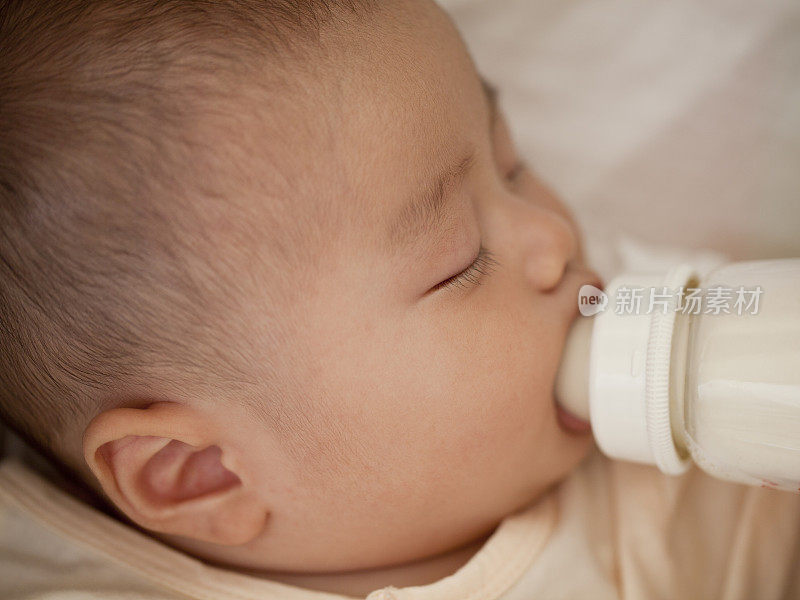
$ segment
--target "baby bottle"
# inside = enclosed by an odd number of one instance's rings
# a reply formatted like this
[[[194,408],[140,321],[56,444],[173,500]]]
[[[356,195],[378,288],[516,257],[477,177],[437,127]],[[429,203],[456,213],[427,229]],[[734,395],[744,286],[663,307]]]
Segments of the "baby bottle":
[[[612,280],[604,290],[583,290],[578,299],[582,314],[596,312],[595,316],[579,316],[569,333],[555,388],[556,398],[568,411],[591,421],[593,434],[601,451],[610,457],[656,465],[663,473],[680,474],[693,462],[710,475],[730,481],[800,492],[800,258],[732,263],[719,267],[701,279],[691,265],[679,265],[663,273],[625,273]]]

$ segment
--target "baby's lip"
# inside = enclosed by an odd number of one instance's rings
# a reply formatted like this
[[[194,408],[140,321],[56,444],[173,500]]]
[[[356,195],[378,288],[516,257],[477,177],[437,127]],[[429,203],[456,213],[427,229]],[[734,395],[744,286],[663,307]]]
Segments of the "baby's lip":
[[[581,434],[591,431],[591,424],[588,422],[574,415],[565,409],[556,400],[556,410],[559,423],[564,429],[571,433]]]

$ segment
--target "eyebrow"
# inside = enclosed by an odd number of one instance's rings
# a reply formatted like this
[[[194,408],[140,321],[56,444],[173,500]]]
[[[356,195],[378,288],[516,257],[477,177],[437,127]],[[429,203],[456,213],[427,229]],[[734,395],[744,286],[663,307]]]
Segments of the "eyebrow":
[[[433,182],[414,195],[390,220],[387,232],[388,247],[393,250],[409,244],[415,239],[433,234],[440,229],[445,217],[448,201],[453,195],[453,191],[459,187],[476,160],[474,148],[464,155],[457,163],[438,175]],[[481,84],[487,103],[490,135],[496,119],[498,102],[496,88],[481,77]]]

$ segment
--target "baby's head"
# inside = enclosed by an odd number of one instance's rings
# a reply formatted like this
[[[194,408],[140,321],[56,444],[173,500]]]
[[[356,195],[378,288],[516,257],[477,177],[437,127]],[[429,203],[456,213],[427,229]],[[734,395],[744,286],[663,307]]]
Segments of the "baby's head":
[[[591,446],[591,436],[568,431],[558,421],[552,390],[567,330],[575,317],[577,289],[597,278],[583,265],[578,234],[567,210],[519,160],[491,89],[481,81],[455,29],[443,12],[428,0],[332,3],[320,1],[79,1],[7,2],[0,11],[0,403],[6,419],[105,494],[125,516],[173,544],[223,562],[262,569],[330,571],[375,567],[429,556],[480,537],[574,469]]]

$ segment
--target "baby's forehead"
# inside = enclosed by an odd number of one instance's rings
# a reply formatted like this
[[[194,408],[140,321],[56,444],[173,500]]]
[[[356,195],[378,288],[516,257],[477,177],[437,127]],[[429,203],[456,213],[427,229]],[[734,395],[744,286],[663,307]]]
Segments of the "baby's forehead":
[[[296,219],[295,210],[302,217],[285,226],[327,229],[327,234],[305,236],[305,245],[321,239],[330,244],[354,242],[346,233],[355,231],[360,238],[378,233],[375,225],[400,209],[399,203],[433,183],[445,168],[456,167],[474,141],[476,130],[485,133],[484,116],[486,101],[479,78],[459,36],[444,14],[433,8],[422,27],[399,28],[376,35],[374,29],[350,32],[324,63],[329,69],[318,77],[303,79],[291,87],[274,120],[274,133],[263,140],[270,146],[258,158],[275,161],[282,195],[290,196],[288,219]],[[436,29],[436,42],[432,42],[431,30]]]

